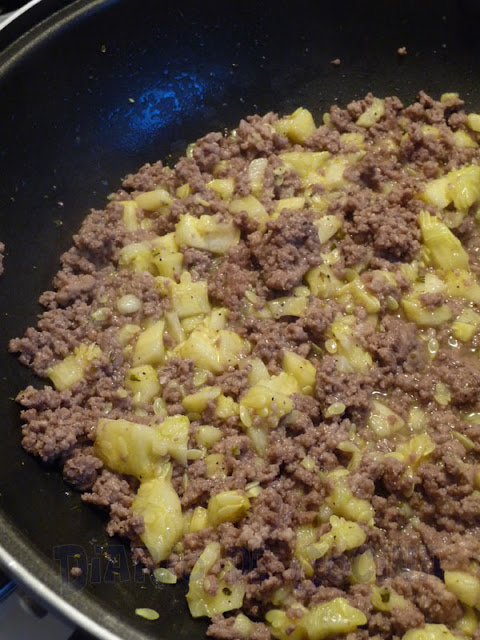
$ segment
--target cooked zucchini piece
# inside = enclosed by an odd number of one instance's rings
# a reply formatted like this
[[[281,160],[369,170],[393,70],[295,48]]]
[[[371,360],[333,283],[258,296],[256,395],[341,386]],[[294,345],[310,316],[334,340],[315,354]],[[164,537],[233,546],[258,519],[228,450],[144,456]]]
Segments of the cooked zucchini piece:
[[[142,482],[132,505],[132,512],[143,517],[145,528],[140,536],[156,564],[168,558],[174,545],[182,538],[184,525],[180,500],[172,486],[170,480],[165,477],[159,477]]]
[[[245,582],[239,580],[228,586],[223,577],[231,567],[231,563],[227,563],[226,567],[217,577],[218,581],[214,595],[206,588],[209,572],[213,566],[221,557],[221,545],[217,542],[212,542],[207,545],[195,564],[189,579],[189,589],[186,596],[191,615],[195,617],[211,617],[242,607],[245,591]]]
[[[468,256],[460,241],[441,220],[425,211],[422,211],[419,217],[419,223],[422,234],[422,238],[425,245],[429,250],[433,263],[437,268],[447,270],[454,270],[458,269],[469,270],[469,265]]]
[[[217,216],[203,215],[197,218],[189,214],[184,214],[180,219],[176,226],[175,236],[177,244],[209,251],[216,254],[224,254],[229,248],[238,244],[240,237],[240,232],[232,220],[223,220]]]
[[[82,344],[74,349],[74,353],[66,357],[61,361],[47,369],[46,373],[53,383],[56,389],[61,391],[71,387],[76,383],[82,380],[92,366],[95,360],[101,357],[102,352],[99,346],[95,344]]]

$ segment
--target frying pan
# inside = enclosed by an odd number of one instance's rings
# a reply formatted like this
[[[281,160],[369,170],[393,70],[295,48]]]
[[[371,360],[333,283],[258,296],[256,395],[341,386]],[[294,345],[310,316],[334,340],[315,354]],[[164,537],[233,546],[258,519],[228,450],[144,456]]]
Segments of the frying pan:
[[[187,584],[160,586],[132,566],[125,545],[104,533],[105,513],[84,504],[63,482],[58,469],[46,468],[21,450],[19,411],[12,398],[29,383],[40,384],[6,350],[7,342],[35,323],[38,312],[37,297],[48,287],[58,267],[58,255],[70,246],[71,238],[90,206],[101,208],[122,177],[145,162],[166,159],[173,163],[190,141],[209,131],[234,127],[243,115],[277,110],[287,114],[300,105],[311,109],[317,122],[331,103],[345,104],[371,91],[380,96],[395,94],[408,103],[422,88],[436,97],[446,91],[459,91],[471,110],[480,109],[480,41],[477,28],[480,12],[476,2],[455,3],[451,0],[351,1],[305,3],[300,0],[197,2],[164,2],[160,0],[41,0],[0,32],[0,239],[6,243],[5,273],[0,280],[0,561],[15,579],[36,593],[36,598],[99,638],[192,640],[205,637],[206,621],[190,619],[184,598]],[[135,607],[150,607],[160,612],[160,620],[151,623],[135,615]],[[69,579],[67,569],[75,563],[84,569],[83,578]],[[396,49],[406,46],[407,56],[399,56]],[[340,58],[341,65],[331,65],[330,60]]]

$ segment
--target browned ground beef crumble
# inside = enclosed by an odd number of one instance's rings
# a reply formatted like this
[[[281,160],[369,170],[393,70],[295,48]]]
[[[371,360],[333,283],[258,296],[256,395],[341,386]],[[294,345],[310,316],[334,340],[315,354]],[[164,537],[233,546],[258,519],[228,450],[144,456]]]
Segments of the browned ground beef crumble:
[[[218,541],[230,561],[247,584],[242,611],[254,622],[250,637],[255,640],[273,638],[263,616],[272,606],[271,595],[280,587],[290,587],[292,600],[308,608],[341,596],[365,614],[367,623],[345,636],[349,640],[401,638],[407,630],[427,623],[444,624],[453,630],[464,607],[443,582],[444,570],[468,570],[480,577],[480,498],[479,489],[480,426],[466,417],[480,411],[480,361],[476,351],[478,335],[467,345],[452,340],[451,331],[441,327],[421,330],[403,315],[398,303],[411,289],[411,281],[401,274],[400,264],[414,260],[421,250],[420,211],[438,214],[438,208],[417,198],[425,182],[470,163],[480,164],[478,145],[462,147],[455,143],[454,132],[465,131],[476,142],[480,136],[468,129],[461,99],[453,98],[438,103],[424,93],[406,109],[396,97],[385,98],[385,114],[369,129],[355,124],[374,98],[370,95],[343,108],[332,106],[328,119],[301,146],[275,130],[276,114],[243,119],[233,136],[210,133],[196,143],[190,156],[181,158],[173,169],[156,162],[127,177],[104,211],[91,211],[62,261],[52,289],[40,297],[46,309],[35,327],[11,342],[10,349],[40,377],[82,343],[97,344],[102,352],[82,380],[63,390],[29,387],[19,395],[23,422],[23,447],[46,462],[60,464],[66,481],[83,493],[83,500],[110,510],[108,533],[131,539],[134,559],[153,570],[154,564],[141,539],[145,523],[130,510],[139,482],[107,468],[93,450],[98,419],[105,417],[147,424],[161,423],[151,404],[139,412],[132,404],[132,393],[120,394],[130,363],[116,334],[123,325],[164,318],[170,302],[156,289],[154,273],[118,268],[121,247],[173,231],[182,214],[231,216],[223,199],[206,185],[213,178],[234,178],[234,198],[252,194],[246,168],[256,158],[268,159],[258,199],[271,214],[278,200],[302,194],[302,181],[296,170],[279,171],[279,154],[292,150],[325,151],[341,155],[359,151],[346,133],[363,133],[365,155],[344,170],[344,186],[330,199],[326,213],[340,219],[342,231],[322,246],[314,222],[316,212],[310,208],[285,209],[263,229],[246,213],[233,215],[241,240],[221,257],[199,248],[182,246],[183,264],[196,280],[207,280],[210,302],[228,309],[228,327],[250,342],[252,355],[261,359],[272,376],[281,372],[284,351],[293,351],[310,361],[317,370],[313,395],[293,394],[295,410],[269,432],[265,457],[258,458],[239,417],[217,418],[213,402],[191,426],[191,437],[200,423],[220,427],[224,436],[211,450],[224,455],[227,476],[208,477],[204,459],[188,462],[188,485],[183,480],[185,468],[174,462],[172,482],[185,510],[207,505],[210,496],[226,490],[243,490],[248,483],[259,482],[262,490],[241,522],[228,522],[183,536],[183,550],[173,550],[167,564],[177,575],[188,574],[208,542]],[[389,407],[406,423],[413,403],[429,417],[428,433],[436,448],[412,473],[405,461],[385,455],[395,450],[395,439],[377,439],[373,448],[360,449],[356,465],[351,467],[347,483],[353,496],[372,503],[375,527],[362,524],[367,536],[363,546],[317,559],[308,578],[295,553],[297,528],[314,523],[332,487],[328,472],[349,466],[352,454],[338,447],[354,434],[368,442],[372,438],[367,422],[374,397],[388,398]],[[321,253],[334,248],[340,253],[332,271],[338,279],[346,278],[355,265],[364,288],[378,299],[380,331],[376,331],[361,304],[354,309],[356,344],[371,355],[372,364],[366,371],[338,370],[336,355],[324,349],[331,325],[338,313],[345,313],[345,301],[309,295],[305,314],[274,319],[245,313],[246,291],[255,292],[258,310],[271,299],[289,295],[322,260]],[[197,390],[194,362],[174,356],[157,372],[168,415],[185,414],[181,399]],[[388,587],[405,598],[408,606],[383,612],[372,605],[370,583],[351,583],[353,558],[370,549],[376,564],[377,585]],[[157,187],[165,188],[175,201],[160,214],[139,209],[138,218],[152,221],[130,232],[123,223],[124,202]],[[220,386],[224,395],[238,402],[248,389],[248,370],[237,366],[207,377],[204,384]],[[452,231],[462,239],[473,272],[479,272],[479,236],[472,206],[471,215]],[[237,639],[233,615],[214,615],[208,634],[219,639]],[[458,300],[427,291],[421,301],[427,311],[450,305],[454,315]],[[115,300],[132,293],[142,302],[142,310],[127,315],[116,312]],[[436,401],[437,382],[445,384],[451,395],[446,405]],[[325,410],[335,403],[345,405],[340,414],[328,416]],[[429,353],[425,335],[439,343],[434,358]],[[177,189],[188,182],[191,192],[182,199],[176,197]],[[314,461],[314,469],[300,463],[307,458]],[[319,532],[324,535],[330,529],[327,519]],[[378,275],[389,272],[396,276],[391,281]]]

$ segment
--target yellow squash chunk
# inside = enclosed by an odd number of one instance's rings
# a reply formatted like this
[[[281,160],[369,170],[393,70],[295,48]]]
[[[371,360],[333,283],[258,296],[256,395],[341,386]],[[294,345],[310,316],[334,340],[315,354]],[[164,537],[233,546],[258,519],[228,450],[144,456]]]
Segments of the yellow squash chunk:
[[[127,372],[125,384],[131,391],[133,395],[132,400],[134,406],[142,406],[150,403],[159,393],[161,388],[156,370],[149,364],[130,368]]]
[[[424,201],[440,209],[445,209],[450,204],[451,200],[448,175],[428,182],[425,185],[424,189],[420,196]]]
[[[364,522],[369,524],[373,522],[374,510],[372,506],[368,500],[358,498],[353,495],[346,482],[346,477],[349,473],[343,470],[331,472],[328,477],[333,484],[333,488],[325,501],[326,505],[332,510],[334,514],[355,522]]]
[[[460,619],[455,623],[455,628],[465,635],[470,637],[474,636],[477,630],[478,626],[478,621],[477,616],[473,608],[464,605],[464,613]]]
[[[210,181],[206,184],[206,187],[215,191],[223,199],[227,200],[231,198],[233,194],[235,186],[234,178],[230,177],[221,179],[220,178],[214,179]]]
[[[225,461],[224,455],[219,453],[208,454],[205,458],[206,468],[206,473],[207,477],[211,478],[216,477],[226,477],[228,474],[228,470],[227,465]]]
[[[417,297],[422,294],[427,293],[445,293],[447,289],[445,282],[439,277],[432,273],[426,273],[423,278],[423,281],[419,282],[415,282],[412,288],[413,297]]]
[[[175,279],[182,271],[183,259],[183,254],[178,251],[170,251],[162,249],[157,249],[152,252],[152,262],[156,268],[158,275],[167,278]]]
[[[422,135],[426,136],[430,136],[436,138],[434,139],[438,139],[440,135],[440,131],[437,127],[430,125],[425,124],[421,126]]]
[[[292,376],[297,380],[301,393],[312,395],[315,382],[316,370],[312,363],[294,352],[289,351],[285,351],[282,362],[282,367],[286,373]]]
[[[361,584],[369,582],[374,583],[376,578],[376,567],[374,558],[372,552],[369,549],[362,554],[355,556],[352,561],[352,572],[349,580],[354,584]]]
[[[177,313],[179,319],[181,319],[210,312],[210,305],[208,297],[208,285],[206,280],[192,281],[190,273],[184,272],[180,279],[180,283],[171,283],[171,293],[173,310]]]
[[[122,221],[125,227],[129,231],[135,231],[139,229],[137,214],[137,203],[131,199],[126,201],[121,201],[118,203],[123,205],[123,210]]]
[[[187,417],[179,414],[177,415],[166,417],[162,423],[155,427],[159,432],[164,440],[167,442],[169,455],[180,464],[187,466],[187,449],[189,434],[189,429],[190,423]]]
[[[248,352],[249,346],[247,342],[241,339],[239,335],[233,332],[226,330],[216,331],[204,328],[197,328],[192,332],[187,340],[175,348],[174,352],[181,357],[188,359],[192,359],[197,367],[219,374],[230,366],[235,366],[239,362],[242,355]]]
[[[373,362],[370,354],[363,349],[358,343],[355,338],[354,332],[354,328],[352,324],[353,316],[338,319],[332,323],[331,330],[332,334],[336,341],[338,346],[338,354],[346,359],[353,370],[362,373],[369,373]]]
[[[278,120],[273,126],[279,134],[288,137],[293,143],[303,144],[316,130],[316,126],[312,114],[305,108],[300,107],[290,115]]]
[[[266,613],[265,618],[271,633],[276,640],[306,640],[306,630],[298,626],[299,618],[292,619],[291,617],[287,616],[286,612],[280,609],[272,609]],[[304,607],[295,603],[291,608],[296,609],[304,616],[308,610]]]
[[[206,528],[209,527],[207,510],[203,507],[199,506],[194,509],[190,522],[189,527],[189,532],[197,532]]]
[[[250,369],[248,377],[248,382],[250,386],[254,386],[258,382],[264,380],[268,380],[270,377],[268,370],[266,366],[260,358],[250,358],[249,363]]]
[[[184,214],[180,219],[176,226],[175,235],[177,244],[205,250],[218,254],[224,254],[229,248],[238,244],[240,237],[240,231],[234,224],[232,220],[225,221],[216,216],[203,215],[197,218],[189,214]]]
[[[353,280],[339,289],[335,295],[340,301],[350,294],[354,301],[365,308],[368,313],[379,313],[381,305],[379,299],[368,291],[361,279],[357,277]]]
[[[371,104],[359,117],[356,122],[357,126],[368,128],[372,126],[381,119],[385,112],[385,108],[384,101],[378,98],[374,98]]]
[[[235,617],[235,621],[233,625],[233,629],[240,639],[246,639],[250,638],[255,628],[253,623],[248,617],[241,613],[240,613]]]
[[[95,359],[101,357],[102,353],[101,349],[95,344],[86,345],[82,344],[75,348],[74,352],[71,356],[66,356],[63,360],[49,368],[46,373],[53,383],[56,389],[60,391],[69,388],[84,378]]]
[[[186,337],[185,332],[180,322],[178,315],[175,311],[165,311],[165,320],[166,328],[170,337],[172,338],[175,344],[179,344],[185,341]]]
[[[233,199],[229,205],[229,211],[233,214],[237,214],[243,211],[247,213],[248,217],[256,221],[259,225],[260,229],[264,229],[266,224],[269,220],[269,216],[264,206],[254,195]]]
[[[448,175],[450,179],[452,200],[456,209],[467,209],[480,199],[480,167],[475,165],[462,167],[458,170],[450,172]]]
[[[401,640],[455,640],[456,636],[454,636],[444,624],[426,624],[421,628],[415,629],[411,629],[404,634]]]
[[[337,232],[341,228],[342,224],[341,220],[335,215],[325,215],[319,219],[314,221],[314,223],[318,230],[319,239],[321,244],[323,244],[332,238]]]
[[[208,387],[208,386],[195,393],[187,396],[182,400],[182,404],[187,412],[201,413],[208,407],[208,403],[216,399],[221,393],[221,387]]]
[[[125,346],[129,343],[134,336],[141,331],[141,327],[137,325],[131,324],[125,324],[117,331],[116,338],[120,345]]]
[[[416,432],[423,432],[427,430],[428,424],[428,418],[426,412],[421,408],[417,406],[412,406],[409,412],[407,423],[410,430]]]
[[[442,382],[437,382],[435,386],[435,390],[434,397],[437,403],[443,406],[447,406],[451,400],[451,394],[449,388]]]
[[[172,197],[164,188],[157,188],[157,189],[140,194],[135,199],[137,205],[143,209],[151,211],[155,211],[161,209],[165,205],[170,205],[173,201]]]
[[[331,526],[331,530],[322,536],[319,541],[320,546],[325,544],[328,545],[328,550],[334,549],[337,554],[341,554],[348,550],[354,549],[364,544],[366,538],[366,534],[362,527],[355,522],[348,521],[341,517],[333,515],[330,518],[329,522]]]
[[[307,578],[311,578],[313,575],[312,559],[308,552],[312,545],[317,544],[317,530],[311,525],[304,525],[297,528],[296,533],[296,544],[295,555],[303,569]]]
[[[472,309],[467,307],[455,320],[452,325],[452,332],[456,338],[463,342],[468,342],[476,332],[480,324],[480,314]]]
[[[400,461],[405,462],[411,469],[416,470],[420,464],[428,459],[428,458],[435,449],[435,444],[431,438],[426,432],[415,436],[404,443],[397,446],[394,452],[386,455],[390,457],[393,457]]]
[[[422,305],[419,299],[413,296],[404,296],[400,302],[401,306],[409,320],[422,327],[430,327],[443,325],[445,323],[451,318],[452,313],[449,307],[445,304],[432,309],[428,309]]]
[[[274,214],[271,215],[270,219],[276,219],[281,213],[285,209],[293,210],[298,209],[303,209],[306,201],[305,197],[292,197],[288,198],[279,199],[276,203]]]
[[[420,195],[423,200],[440,208],[446,208],[452,201],[455,208],[460,210],[467,209],[480,198],[480,167],[475,165],[461,167],[461,169],[453,170],[444,176],[426,184],[423,193]],[[466,140],[463,136],[461,141],[465,144]],[[470,145],[477,145],[472,139]],[[457,134],[456,143],[461,139]],[[468,138],[467,134],[463,134]]]
[[[293,401],[285,394],[271,389],[260,382],[247,392],[240,401],[240,416],[244,424],[248,427],[252,426],[252,416],[257,416],[263,420],[267,421],[272,428],[276,426],[281,418],[291,412],[294,406]],[[247,411],[247,416],[242,412],[242,408]]]
[[[470,302],[480,303],[480,285],[477,281],[475,275],[465,270],[456,270],[445,273],[445,280],[448,292],[450,296],[458,298],[464,298]]]
[[[438,269],[450,270],[460,269],[469,270],[468,256],[460,241],[440,219],[431,215],[427,211],[422,211],[419,216],[419,223],[422,234],[422,238],[425,245],[429,250],[433,263]]]
[[[280,419],[292,411],[294,405],[289,395],[299,392],[299,386],[295,377],[284,372],[277,376],[273,376],[265,380],[261,380],[248,390],[242,398],[240,402],[240,417],[245,426],[249,427],[252,426],[252,417],[257,416],[263,420],[267,420],[270,427],[275,427]]]
[[[304,179],[312,173],[316,173],[324,164],[326,160],[330,157],[330,153],[325,151],[319,152],[293,151],[280,154],[281,159],[288,170],[294,170],[298,172],[300,178]]]
[[[136,273],[149,272],[154,273],[155,271],[152,259],[152,249],[148,242],[136,242],[124,246],[119,253],[119,266],[122,268],[127,268]]]
[[[215,527],[224,522],[238,522],[246,515],[250,506],[250,502],[247,496],[242,491],[233,490],[219,493],[209,499],[208,506],[208,519],[210,524]]]
[[[189,184],[185,183],[176,189],[176,196],[180,199],[184,199],[188,197],[189,196],[191,192],[191,188]]]
[[[263,188],[265,171],[268,165],[268,158],[256,158],[249,163],[247,172],[250,185],[252,193],[255,196],[259,194]]]
[[[480,580],[475,576],[463,571],[445,571],[444,576],[444,581],[447,589],[453,593],[462,603],[471,607],[475,607],[480,608]]]
[[[308,298],[305,296],[287,296],[268,301],[267,304],[273,318],[277,319],[288,316],[303,317],[308,304]]]
[[[333,515],[330,519],[331,530],[320,537],[319,542],[314,542],[302,548],[302,556],[304,567],[306,562],[311,563],[318,559],[324,557],[327,553],[332,552],[336,555],[342,554],[346,551],[359,547],[366,541],[366,534],[362,527],[355,522],[348,521],[341,517]],[[307,576],[313,575],[313,572],[307,572]]]
[[[226,328],[227,322],[228,310],[222,307],[218,308],[218,307],[213,309],[209,318],[208,319],[208,328],[214,330],[221,330]]]
[[[357,147],[362,148],[364,144],[365,136],[361,133],[355,132],[350,133],[342,133],[340,136],[341,141],[346,145],[352,145]]]
[[[96,453],[109,468],[120,473],[134,476],[141,480],[158,474],[168,454],[178,462],[185,465],[187,461],[187,448],[189,428],[189,422],[187,418],[179,415],[167,418],[160,426],[150,426],[136,423],[121,419],[114,420],[106,419],[100,419],[97,425],[96,438],[94,446]]]
[[[240,407],[238,403],[234,401],[231,397],[221,394],[217,399],[217,407],[216,405],[215,415],[219,418],[225,419],[239,414]]]
[[[168,454],[168,443],[159,431],[153,427],[146,425],[134,423],[123,419],[114,420],[106,419],[100,419],[97,425],[94,449],[99,458],[111,469],[122,474],[132,475],[142,480],[156,474],[159,469],[159,465]]]
[[[135,347],[132,361],[134,366],[146,364],[157,366],[163,362],[165,353],[163,341],[164,321],[160,320],[141,332],[138,337]]]
[[[345,634],[356,631],[357,627],[366,624],[367,619],[364,613],[350,605],[346,599],[339,597],[328,602],[311,607],[306,615],[299,620],[299,626],[306,631],[308,640],[322,640],[330,636],[335,636],[339,634]]]
[[[458,130],[453,133],[453,137],[455,145],[459,148],[478,148],[478,144],[463,130]]]
[[[219,428],[209,425],[200,425],[197,430],[195,434],[195,438],[199,446],[203,447],[208,449],[215,443],[219,441],[222,437],[222,432]]]
[[[374,434],[377,439],[389,438],[390,437],[399,430],[403,428],[405,424],[404,420],[394,412],[387,406],[379,401],[373,400],[372,403],[372,409],[367,424]]]
[[[342,188],[347,184],[347,180],[344,177],[344,170],[353,163],[353,160],[345,156],[339,156],[330,159],[325,163],[323,176],[320,176],[317,182],[324,185],[327,190],[333,190]]]
[[[210,617],[232,610],[241,608],[245,592],[245,584],[239,579],[232,585],[227,585],[223,577],[226,571],[232,567],[229,562],[223,571],[218,575],[218,585],[215,595],[210,594],[205,587],[209,571],[221,557],[221,545],[217,542],[211,542],[207,546],[194,565],[189,581],[189,590],[186,596],[190,612],[193,617]]]
[[[205,314],[198,314],[193,316],[190,316],[181,320],[181,326],[185,334],[186,335],[190,335],[194,329],[206,326],[205,325]]]
[[[305,276],[306,281],[312,294],[323,299],[335,297],[341,289],[343,285],[342,281],[335,276],[330,265],[324,264],[320,266],[310,269]]]
[[[179,247],[176,241],[175,236],[175,232],[170,232],[170,233],[157,237],[151,241],[151,245],[154,251],[156,250],[166,252],[175,252],[179,251]]]
[[[132,504],[132,512],[136,515],[142,516],[145,524],[145,530],[140,536],[156,564],[164,560],[170,555],[173,546],[182,538],[184,525],[180,500],[167,477],[158,477],[141,483],[137,495]]]
[[[471,129],[476,132],[480,132],[480,114],[473,113],[469,113],[467,117],[467,126]]]

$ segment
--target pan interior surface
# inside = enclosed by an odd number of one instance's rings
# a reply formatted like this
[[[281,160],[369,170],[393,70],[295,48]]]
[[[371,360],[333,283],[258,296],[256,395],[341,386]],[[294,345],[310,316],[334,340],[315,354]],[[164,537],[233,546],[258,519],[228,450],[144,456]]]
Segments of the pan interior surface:
[[[72,237],[90,207],[102,208],[109,193],[119,187],[121,177],[158,158],[173,163],[191,141],[208,132],[234,128],[242,116],[274,110],[287,114],[300,105],[311,109],[318,124],[324,111],[333,103],[343,105],[371,91],[380,96],[395,94],[408,103],[423,89],[437,98],[445,91],[458,91],[472,111],[480,109],[480,87],[477,80],[480,42],[473,30],[479,15],[475,2],[430,1],[318,3],[257,2],[160,3],[156,0],[79,0],[69,3],[45,0],[0,34],[0,86],[3,129],[0,150],[0,240],[6,244],[5,272],[0,281],[1,326],[0,331],[0,422],[3,436],[0,451],[0,541],[12,562],[9,569],[24,581],[29,574],[41,582],[32,585],[50,606],[72,601],[81,615],[77,622],[86,626],[88,616],[98,637],[188,639],[205,637],[206,623],[190,618],[184,596],[187,585],[161,586],[130,564],[128,549],[118,540],[106,539],[104,514],[81,503],[79,496],[68,489],[57,469],[45,468],[20,449],[20,413],[12,398],[28,384],[41,385],[7,351],[8,339],[19,336],[37,321],[39,295],[51,286],[60,254],[70,246]],[[135,615],[135,607],[149,607],[160,612],[160,620],[152,623]],[[67,573],[73,562],[84,568],[83,576],[73,581]],[[407,56],[398,56],[399,47],[407,48]]]

